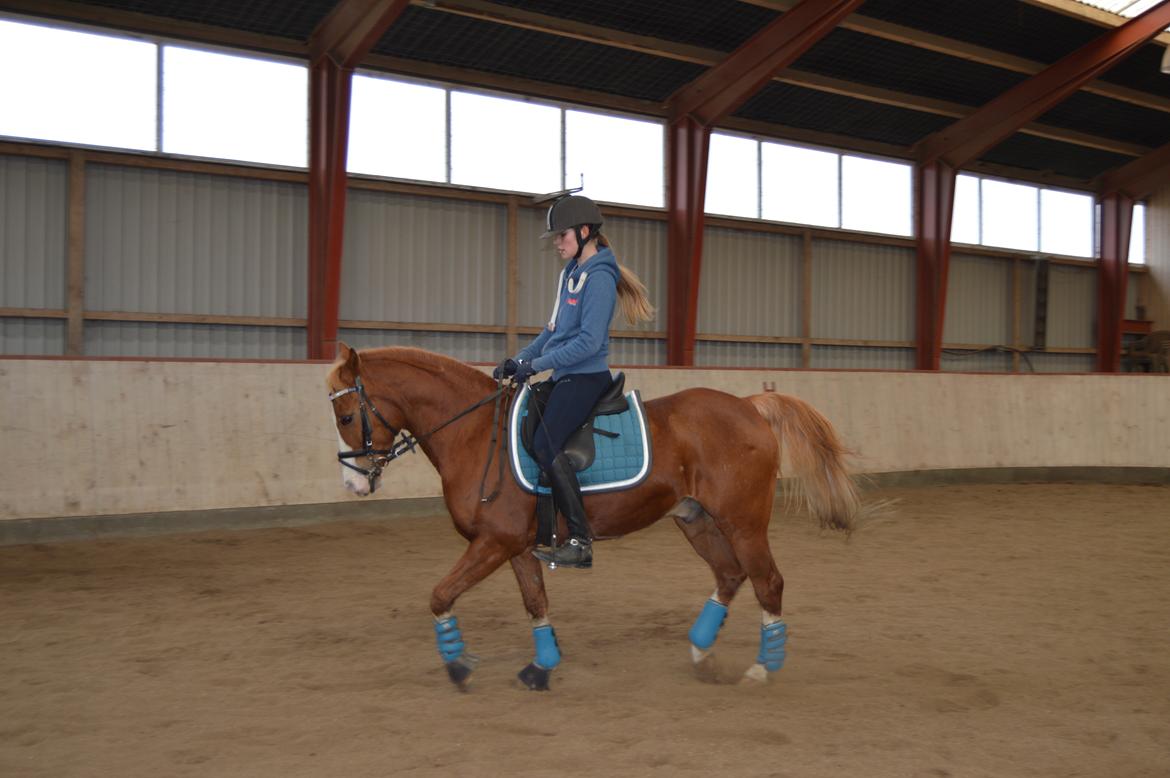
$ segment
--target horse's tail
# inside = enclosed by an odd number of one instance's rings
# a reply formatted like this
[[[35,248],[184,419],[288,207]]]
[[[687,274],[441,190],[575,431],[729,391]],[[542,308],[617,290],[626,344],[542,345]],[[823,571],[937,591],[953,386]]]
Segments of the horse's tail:
[[[747,398],[771,426],[778,441],[782,468],[785,448],[788,453],[797,487],[793,495],[823,527],[848,533],[852,532],[861,503],[855,483],[846,471],[845,458],[850,452],[843,446],[829,421],[809,404],[793,396],[769,392]]]

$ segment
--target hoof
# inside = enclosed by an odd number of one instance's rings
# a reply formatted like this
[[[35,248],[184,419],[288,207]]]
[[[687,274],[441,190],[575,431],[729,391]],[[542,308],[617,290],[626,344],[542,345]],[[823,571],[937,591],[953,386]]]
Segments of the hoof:
[[[741,683],[748,684],[752,684],[767,683],[771,675],[763,664],[757,663],[751,666],[744,674]]]
[[[470,677],[477,660],[469,656],[464,656],[445,664],[450,679],[461,691],[467,691]]]
[[[527,689],[535,691],[548,691],[551,671],[540,667],[533,663],[529,663],[517,676],[520,681]]]
[[[707,683],[716,683],[719,681],[718,676],[718,668],[714,654],[709,651],[704,651],[696,648],[692,645],[691,649],[692,653],[693,667],[693,671],[696,678],[701,681]]]

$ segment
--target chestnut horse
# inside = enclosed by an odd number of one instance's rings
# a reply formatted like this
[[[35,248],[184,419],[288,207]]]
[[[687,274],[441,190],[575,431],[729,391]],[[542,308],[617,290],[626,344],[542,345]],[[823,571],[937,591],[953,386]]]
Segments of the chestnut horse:
[[[584,502],[594,534],[600,539],[620,537],[672,516],[693,547],[713,570],[716,587],[689,633],[693,660],[700,675],[712,674],[712,648],[732,598],[745,580],[750,580],[763,612],[759,655],[744,677],[763,681],[783,665],[787,630],[781,616],[783,581],[771,554],[767,534],[783,448],[787,451],[805,508],[825,527],[849,532],[859,508],[858,494],[844,467],[844,450],[829,422],[808,404],[794,397],[769,392],[745,398],[697,387],[644,403],[652,444],[652,470],[641,484],[627,490],[585,495]],[[536,539],[535,496],[522,491],[510,473],[497,468],[507,415],[501,402],[513,393],[479,370],[455,360],[418,349],[393,347],[356,351],[340,343],[340,356],[326,377],[338,429],[345,486],[364,496],[376,490],[383,467],[407,449],[420,448],[440,474],[445,502],[457,531],[469,542],[466,551],[434,589],[430,600],[439,650],[452,681],[464,689],[477,660],[464,651],[463,637],[452,609],[457,598],[509,561],[534,628],[535,658],[518,676],[528,688],[544,691],[561,656],[548,612],[542,565],[531,553]]]

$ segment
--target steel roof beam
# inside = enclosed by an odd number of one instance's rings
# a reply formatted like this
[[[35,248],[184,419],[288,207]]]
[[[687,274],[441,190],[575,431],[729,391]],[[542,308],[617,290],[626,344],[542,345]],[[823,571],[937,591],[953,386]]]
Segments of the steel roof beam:
[[[953,167],[961,167],[1004,140],[1022,126],[1066,99],[1084,84],[1122,61],[1170,23],[1170,0],[1163,2],[1122,26],[1107,32],[1063,58],[1037,75],[999,95],[973,114],[922,140],[918,145],[919,157],[925,160],[943,159]]]
[[[668,281],[667,360],[670,365],[693,365],[704,223],[704,207],[709,144],[711,125],[727,116],[783,68],[796,59],[862,2],[862,0],[807,0],[766,26],[720,63],[675,93],[666,104],[669,121],[667,136]]]
[[[1135,199],[1143,199],[1170,180],[1170,142],[1118,168],[1107,172],[1096,180],[1098,191],[1105,195],[1114,192],[1122,192]]]
[[[916,366],[920,369],[939,370],[950,254],[950,228],[956,171],[1013,134],[1019,127],[1061,102],[1086,82],[1122,60],[1170,23],[1170,0],[1165,0],[1144,14],[1082,46],[1036,76],[1006,91],[973,114],[916,144],[915,201],[917,273]],[[1099,345],[1106,346],[1098,360],[1115,361],[1110,345],[1116,332],[1118,345],[1124,302],[1125,257],[1111,255],[1099,268]],[[1128,228],[1132,199],[1127,210],[1122,197],[1114,196],[1111,201],[1117,206],[1103,238],[1113,243],[1112,253],[1128,247]]]
[[[348,134],[353,69],[408,6],[408,0],[342,0],[320,23],[310,37],[310,111],[309,182],[307,356],[311,359],[331,359],[335,356],[338,333],[341,267],[346,202]]]

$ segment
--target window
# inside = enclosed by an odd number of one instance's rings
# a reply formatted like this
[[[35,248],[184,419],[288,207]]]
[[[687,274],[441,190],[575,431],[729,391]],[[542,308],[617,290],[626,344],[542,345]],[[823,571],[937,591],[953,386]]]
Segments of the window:
[[[765,219],[831,227],[839,227],[839,154],[769,142],[763,142],[762,147],[763,192],[762,215]]]
[[[123,38],[0,20],[0,101],[0,134],[34,139],[154,151],[156,144],[156,98],[157,48],[154,44]]]
[[[1036,250],[1038,246],[1038,187],[1031,186],[984,178],[981,182],[982,240],[985,245],[1024,250]]]
[[[1136,203],[1133,209],[1128,259],[1128,263],[1145,264],[1146,260],[1145,251],[1146,229],[1146,205]]]
[[[1087,257],[1093,257],[1094,198],[1090,195],[1047,189],[1040,189],[1040,248],[1041,252]]]
[[[842,159],[841,184],[841,198],[842,228],[907,236],[911,235],[912,167],[906,164],[845,155]]]
[[[445,182],[447,178],[446,146],[447,134],[446,91],[440,88],[356,74],[352,83],[347,171],[382,176]]]
[[[980,179],[976,176],[958,175],[956,179],[952,219],[951,240],[958,243],[979,244],[981,219],[980,208]]]
[[[664,203],[664,131],[661,123],[572,110],[565,111],[565,142],[566,154],[565,187],[576,187],[584,179],[584,194],[597,200],[661,207]]]
[[[559,190],[562,185],[561,138],[561,109],[550,106],[453,90],[450,95],[451,105],[451,183],[464,185],[542,193]]]
[[[758,181],[759,177],[758,158],[758,141],[749,138],[713,133],[710,138],[705,201],[705,211],[709,213],[752,218],[759,218]]]
[[[299,167],[307,167],[308,133],[307,67],[282,62],[165,45],[163,52],[163,152]]]

